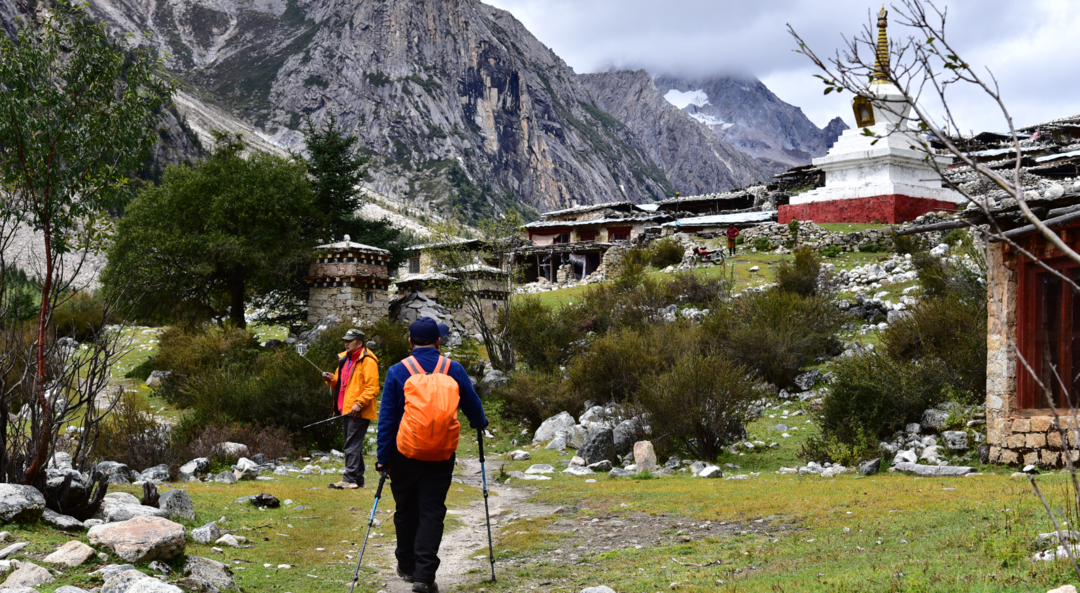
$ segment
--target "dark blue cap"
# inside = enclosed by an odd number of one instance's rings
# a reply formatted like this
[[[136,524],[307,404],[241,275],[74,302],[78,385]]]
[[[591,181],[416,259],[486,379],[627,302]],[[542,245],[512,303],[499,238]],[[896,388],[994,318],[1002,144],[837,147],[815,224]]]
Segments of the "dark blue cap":
[[[447,325],[438,323],[433,319],[429,317],[421,317],[411,324],[409,332],[410,338],[418,339],[433,342],[438,339],[445,336],[449,333],[449,328]]]

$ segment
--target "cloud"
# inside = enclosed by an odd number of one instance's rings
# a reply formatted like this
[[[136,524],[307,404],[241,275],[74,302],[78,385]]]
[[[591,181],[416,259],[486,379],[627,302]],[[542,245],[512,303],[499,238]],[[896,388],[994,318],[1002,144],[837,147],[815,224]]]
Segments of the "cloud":
[[[854,37],[871,23],[870,11],[881,6],[850,0],[772,0],[759,2],[700,0],[483,0],[510,12],[578,72],[593,72],[616,68],[644,68],[652,73],[697,76],[717,74],[751,75],[759,78],[782,99],[801,108],[819,127],[838,114],[852,123],[847,99],[833,94],[826,96],[810,62],[800,54],[786,28],[789,23],[819,55],[830,55],[843,46],[843,36]],[[1073,50],[1073,32],[1080,28],[1080,13],[1069,0],[966,0],[948,3],[947,34],[969,63],[992,69],[1015,124],[1021,126],[1080,113],[1080,84],[1070,74],[1080,66],[1080,52]],[[1005,130],[1004,116],[980,93],[959,88],[950,101],[963,130]],[[895,18],[889,26],[891,36],[907,35]]]

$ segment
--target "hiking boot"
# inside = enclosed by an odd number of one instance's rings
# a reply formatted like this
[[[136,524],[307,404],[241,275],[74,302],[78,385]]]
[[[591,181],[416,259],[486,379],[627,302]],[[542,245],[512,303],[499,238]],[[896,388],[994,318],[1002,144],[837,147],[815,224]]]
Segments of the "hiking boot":
[[[358,489],[359,487],[357,484],[349,482],[343,481],[338,481],[340,482],[333,483],[329,485],[329,488],[334,489]]]
[[[438,593],[439,590],[437,584],[433,583],[429,584],[416,582],[412,588],[413,593]]]
[[[396,568],[396,573],[404,582],[411,583],[413,582],[413,576],[403,571],[399,564]]]

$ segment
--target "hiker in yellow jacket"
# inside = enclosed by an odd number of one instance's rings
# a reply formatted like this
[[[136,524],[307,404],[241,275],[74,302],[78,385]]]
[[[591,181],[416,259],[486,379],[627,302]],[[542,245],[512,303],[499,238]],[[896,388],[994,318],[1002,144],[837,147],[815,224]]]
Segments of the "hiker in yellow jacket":
[[[364,347],[366,336],[360,329],[348,329],[343,339],[345,343],[345,352],[339,353],[339,362],[335,373],[324,373],[324,379],[334,395],[337,414],[349,416],[344,419],[344,434],[345,471],[341,481],[329,485],[333,489],[355,489],[364,487],[363,441],[371,422],[377,418],[376,396],[379,391],[378,359]]]

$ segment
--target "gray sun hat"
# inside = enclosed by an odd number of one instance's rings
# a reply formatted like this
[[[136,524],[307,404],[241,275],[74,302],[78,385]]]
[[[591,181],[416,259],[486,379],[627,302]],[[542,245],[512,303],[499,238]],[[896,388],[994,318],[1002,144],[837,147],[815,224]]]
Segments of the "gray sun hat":
[[[352,328],[347,331],[342,340],[347,341],[357,340],[366,341],[366,336],[364,332],[356,328]]]

